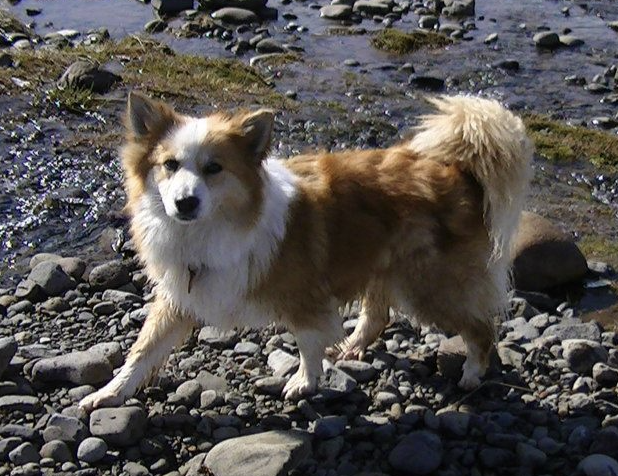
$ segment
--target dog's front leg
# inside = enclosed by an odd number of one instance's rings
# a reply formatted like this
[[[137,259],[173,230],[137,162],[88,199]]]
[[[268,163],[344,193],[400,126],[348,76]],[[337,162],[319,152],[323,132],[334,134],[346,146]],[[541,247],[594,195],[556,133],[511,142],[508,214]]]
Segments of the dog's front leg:
[[[332,342],[333,337],[328,332],[312,329],[296,329],[294,333],[300,353],[300,364],[297,371],[286,384],[283,390],[282,394],[284,398],[293,400],[298,399],[304,395],[315,393],[318,380],[322,373],[322,360],[324,356],[326,347]]]
[[[98,407],[113,406],[121,405],[126,399],[131,397],[166,361],[173,348],[182,342],[195,325],[194,321],[184,316],[158,296],[121,370],[106,386],[82,399],[79,404],[80,407],[89,412]]]

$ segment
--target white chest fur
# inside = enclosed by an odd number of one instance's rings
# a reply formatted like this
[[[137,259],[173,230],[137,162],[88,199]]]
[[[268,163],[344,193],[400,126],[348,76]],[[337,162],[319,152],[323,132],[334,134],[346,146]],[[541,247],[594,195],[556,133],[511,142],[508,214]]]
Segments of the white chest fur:
[[[289,207],[296,194],[296,178],[280,160],[268,159],[263,165],[262,175],[264,187],[263,202],[258,221],[250,231],[239,232],[237,227],[224,220],[195,222],[187,225],[177,223],[166,215],[155,185],[145,194],[133,219],[135,224],[142,230],[142,257],[150,267],[157,270],[157,291],[184,311],[190,313],[198,322],[224,328],[238,326],[256,327],[265,325],[276,317],[276,311],[266,304],[249,301],[248,292],[267,272],[285,234]],[[192,280],[190,269],[196,273]]]

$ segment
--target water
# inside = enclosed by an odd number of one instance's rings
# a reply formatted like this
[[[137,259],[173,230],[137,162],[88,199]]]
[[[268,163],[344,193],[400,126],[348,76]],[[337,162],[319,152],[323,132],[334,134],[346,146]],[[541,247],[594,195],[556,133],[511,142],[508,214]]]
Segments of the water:
[[[295,90],[303,107],[297,115],[299,129],[306,131],[304,140],[296,140],[294,134],[279,134],[282,153],[302,150],[310,146],[334,147],[384,145],[399,138],[425,109],[422,92],[410,88],[407,83],[409,73],[398,69],[406,61],[419,73],[446,78],[449,92],[468,91],[499,98],[516,110],[528,110],[578,122],[598,116],[615,116],[617,108],[580,87],[565,84],[565,75],[581,75],[589,81],[616,62],[618,34],[607,27],[606,22],[618,19],[618,5],[610,0],[581,3],[546,0],[519,0],[515,2],[477,1],[475,27],[466,34],[466,38],[444,49],[420,51],[401,57],[376,50],[369,45],[370,33],[384,27],[367,19],[360,26],[370,32],[364,35],[337,36],[328,33],[337,23],[319,18],[319,12],[304,1],[284,5],[270,1],[281,13],[277,21],[265,23],[275,40],[304,48],[303,61],[265,73],[272,74],[278,91]],[[39,119],[28,116],[31,98],[0,97],[0,107],[11,120],[0,121],[0,202],[1,282],[10,280],[36,250],[85,255],[101,251],[100,236],[123,226],[120,214],[123,204],[121,174],[114,148],[94,151],[83,138],[90,134],[118,133],[121,103],[111,103],[103,113],[79,118],[56,112]],[[611,174],[601,177],[590,165],[564,166],[539,162],[529,207],[548,213],[580,233],[599,233],[608,237],[618,238],[617,220],[618,179]],[[89,30],[105,26],[115,39],[141,32],[145,23],[154,18],[152,7],[133,0],[23,0],[16,4],[3,4],[26,22],[35,22],[34,29],[40,35],[61,29]],[[183,39],[163,32],[154,36],[181,52],[210,56],[233,56],[220,41],[206,38]],[[541,26],[560,32],[568,26],[586,45],[550,52],[538,50],[531,39]],[[490,67],[493,62],[507,58],[519,61],[520,70],[508,72]],[[419,18],[411,12],[393,26],[404,30],[416,28]],[[285,31],[290,21],[281,18],[284,12],[298,16],[294,22],[309,29],[303,33]],[[375,133],[362,129],[363,119],[395,126]],[[336,103],[349,114],[335,119],[323,106],[324,102]],[[358,137],[343,137],[350,120],[360,123]],[[493,32],[500,36],[496,44],[486,45],[482,40]],[[353,57],[361,66],[347,69],[342,62]],[[26,17],[26,8],[41,8],[42,15]],[[565,5],[571,8],[569,18],[560,13]],[[287,113],[291,125],[295,113]],[[172,26],[180,25],[182,18],[172,22]],[[250,54],[240,58],[248,62]]]

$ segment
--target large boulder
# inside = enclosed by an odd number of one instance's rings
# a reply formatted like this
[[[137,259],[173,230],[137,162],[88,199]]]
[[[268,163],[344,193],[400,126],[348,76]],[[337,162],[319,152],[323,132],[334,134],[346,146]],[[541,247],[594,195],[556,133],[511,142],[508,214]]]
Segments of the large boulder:
[[[515,287],[522,290],[539,291],[582,279],[588,271],[586,259],[571,238],[548,220],[533,212],[523,212],[518,230],[515,238],[512,257],[513,261],[513,272]]]

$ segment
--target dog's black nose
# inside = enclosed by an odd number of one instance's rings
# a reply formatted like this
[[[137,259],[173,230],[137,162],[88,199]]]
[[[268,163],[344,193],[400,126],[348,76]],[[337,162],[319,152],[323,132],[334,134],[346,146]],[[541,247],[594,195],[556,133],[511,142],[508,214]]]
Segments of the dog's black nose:
[[[193,213],[197,208],[199,204],[199,198],[192,196],[186,197],[175,201],[176,208],[181,215],[189,215]]]

